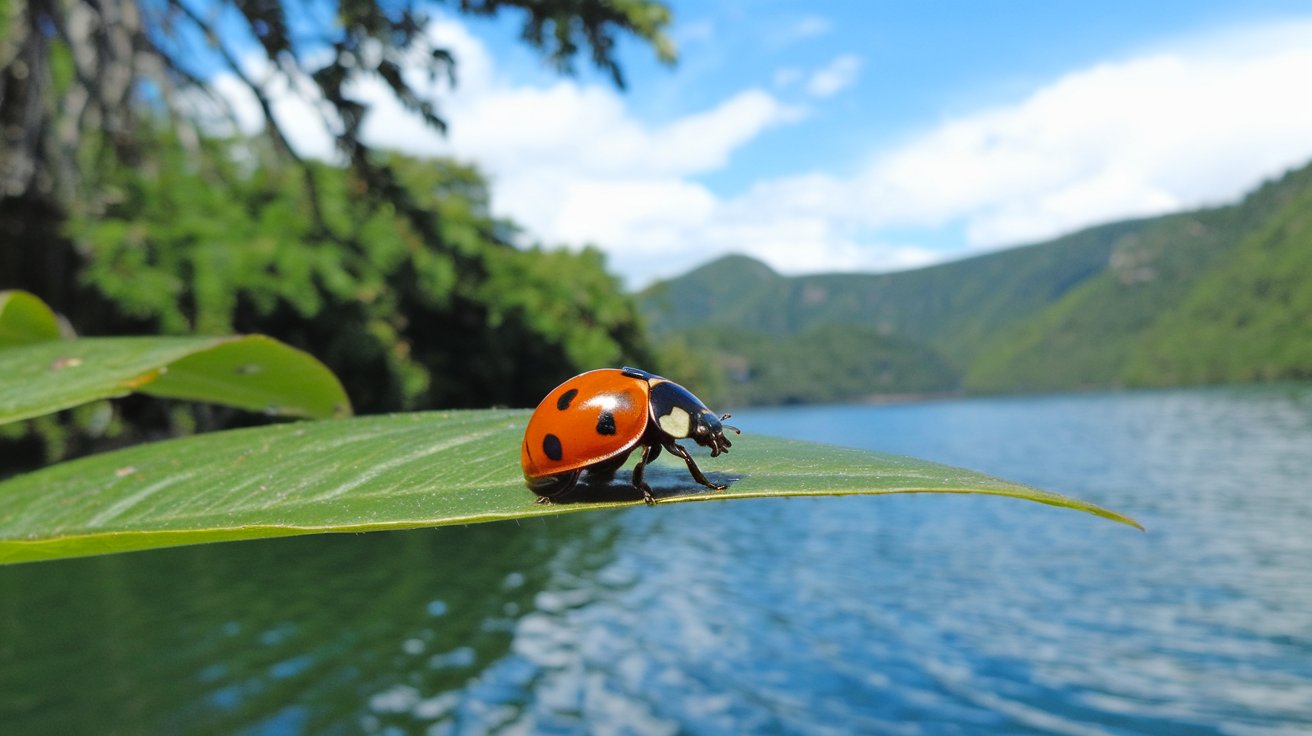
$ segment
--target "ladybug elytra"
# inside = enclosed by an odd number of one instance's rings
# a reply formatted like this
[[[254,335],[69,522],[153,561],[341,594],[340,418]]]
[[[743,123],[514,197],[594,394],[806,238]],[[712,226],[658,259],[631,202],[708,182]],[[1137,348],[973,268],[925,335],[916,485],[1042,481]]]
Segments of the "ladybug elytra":
[[[722,422],[731,415],[718,416],[685,388],[664,378],[636,368],[598,369],[575,376],[549,392],[529,419],[521,451],[521,462],[527,486],[538,495],[540,504],[562,499],[577,483],[585,470],[591,479],[608,480],[621,467],[635,449],[641,447],[642,455],[633,472],[632,482],[649,505],[656,502],[650,486],[643,479],[644,469],[664,449],[683,459],[695,481],[716,491],[726,488],[707,479],[690,455],[676,440],[688,438],[710,449],[712,458],[728,451],[731,445],[723,430],[741,431]]]

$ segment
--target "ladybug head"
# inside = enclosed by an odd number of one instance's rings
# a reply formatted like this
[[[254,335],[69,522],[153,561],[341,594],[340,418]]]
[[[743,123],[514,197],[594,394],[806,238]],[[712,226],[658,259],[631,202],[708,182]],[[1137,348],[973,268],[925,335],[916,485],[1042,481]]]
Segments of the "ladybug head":
[[[730,418],[731,414],[725,414],[717,417],[711,410],[703,410],[694,421],[690,437],[699,444],[711,448],[712,458],[728,450],[732,444],[724,434],[724,430],[731,430],[741,435],[740,430],[734,426],[723,424],[723,420]]]

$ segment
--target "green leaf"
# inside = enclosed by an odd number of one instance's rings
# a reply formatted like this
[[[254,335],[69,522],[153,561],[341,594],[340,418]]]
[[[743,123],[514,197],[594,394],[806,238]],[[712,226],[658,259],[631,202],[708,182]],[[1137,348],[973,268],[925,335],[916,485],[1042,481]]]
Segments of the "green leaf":
[[[350,414],[349,401],[335,375],[310,355],[265,336],[237,337],[128,337],[46,341],[0,350],[0,424],[35,417],[93,401],[138,391],[157,396],[223,404],[278,415],[325,418]]]
[[[613,500],[541,505],[523,483],[519,466],[520,443],[528,413],[518,409],[409,414],[268,426],[170,440],[68,462],[0,483],[0,562],[12,563],[198,543],[328,532],[352,532],[423,527],[523,518],[642,503],[628,483],[628,470],[592,495]],[[746,434],[736,440],[731,454],[698,460],[713,480],[728,481],[729,490],[715,493],[692,483],[682,462],[663,455],[647,475],[661,502],[652,513],[666,503],[774,496],[874,494],[918,492],[973,493],[1015,497],[1080,510],[1137,527],[1132,519],[1085,502],[965,470],[908,458]]]
[[[0,349],[58,339],[61,335],[56,315],[47,305],[34,295],[23,291],[0,291]]]

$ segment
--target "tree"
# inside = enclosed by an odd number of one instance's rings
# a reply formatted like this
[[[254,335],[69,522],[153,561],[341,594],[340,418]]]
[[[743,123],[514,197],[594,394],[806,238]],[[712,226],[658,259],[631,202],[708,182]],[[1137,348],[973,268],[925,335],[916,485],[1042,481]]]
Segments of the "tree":
[[[204,95],[221,108],[226,104],[208,85],[213,71],[222,68],[237,76],[258,99],[268,134],[283,155],[296,156],[273,111],[268,89],[279,82],[312,100],[321,109],[343,156],[380,196],[390,196],[394,180],[373,159],[360,134],[368,106],[349,95],[348,81],[367,74],[383,80],[401,103],[439,131],[446,127],[436,100],[426,98],[406,77],[407,68],[454,78],[458,61],[426,36],[425,4],[410,0],[340,0],[294,6],[283,0],[217,0],[209,4],[191,0],[16,0],[0,16],[0,123],[0,198],[51,194],[67,205],[81,182],[80,144],[90,135],[103,142],[107,153],[129,164],[140,151],[135,132],[143,114],[168,113],[180,124],[191,123],[190,93]],[[623,76],[615,55],[617,39],[628,33],[650,42],[661,59],[673,60],[673,46],[664,33],[671,19],[667,7],[651,0],[459,0],[459,12],[490,17],[510,8],[523,14],[522,38],[564,72],[572,71],[576,56],[586,47],[593,62],[622,86]],[[246,49],[259,49],[267,63],[268,78],[254,79],[239,60]],[[307,187],[314,193],[314,177],[306,173]]]

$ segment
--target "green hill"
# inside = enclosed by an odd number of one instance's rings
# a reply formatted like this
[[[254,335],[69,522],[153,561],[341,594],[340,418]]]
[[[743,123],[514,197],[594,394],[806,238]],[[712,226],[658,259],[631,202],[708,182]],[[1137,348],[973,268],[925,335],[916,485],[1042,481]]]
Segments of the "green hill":
[[[1271,214],[1252,229],[1207,272],[1179,302],[1170,306],[1145,332],[1125,375],[1133,384],[1205,383],[1291,379],[1312,379],[1312,168],[1295,175],[1302,185],[1272,192]]]
[[[1264,185],[1237,204],[1095,227],[1057,239],[912,271],[887,274],[828,274],[786,277],[745,256],[724,257],[677,278],[655,284],[640,294],[654,333],[666,340],[669,355],[711,360],[713,381],[729,400],[760,402],[850,399],[869,395],[955,391],[1006,392],[1312,377],[1312,166]],[[795,365],[799,345],[808,346],[811,366],[804,370]],[[829,330],[823,346],[812,343],[820,330]],[[868,383],[843,389],[855,375]],[[851,362],[852,354],[868,355],[867,363]],[[824,391],[800,388],[819,381]]]

